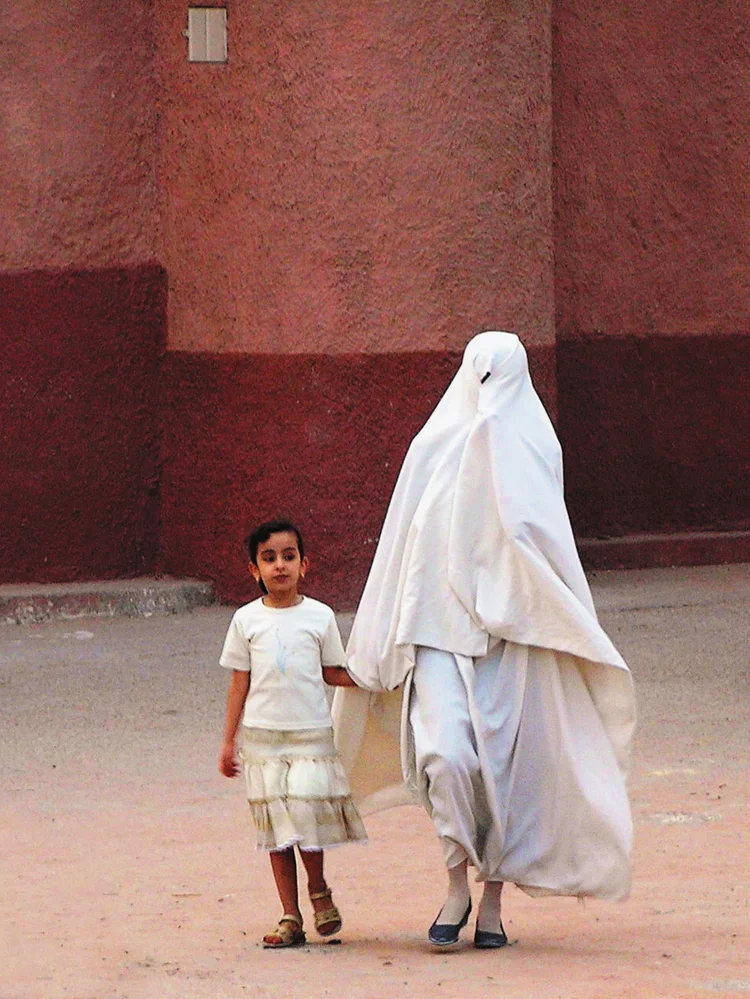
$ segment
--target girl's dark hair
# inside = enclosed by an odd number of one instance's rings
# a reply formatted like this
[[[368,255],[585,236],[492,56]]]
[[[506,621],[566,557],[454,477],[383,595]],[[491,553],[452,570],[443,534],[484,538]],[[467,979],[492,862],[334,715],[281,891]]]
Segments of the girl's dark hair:
[[[245,546],[249,554],[252,563],[257,566],[257,552],[259,545],[268,540],[272,534],[282,532],[290,532],[296,535],[300,558],[304,558],[304,543],[299,529],[289,521],[280,519],[265,522],[259,525],[245,540]]]

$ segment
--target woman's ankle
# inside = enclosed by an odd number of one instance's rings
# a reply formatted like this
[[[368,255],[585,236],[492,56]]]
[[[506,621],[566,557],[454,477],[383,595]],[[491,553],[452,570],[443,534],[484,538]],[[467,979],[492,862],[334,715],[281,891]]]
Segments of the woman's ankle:
[[[447,896],[439,917],[439,924],[454,925],[462,919],[471,900],[471,895],[468,880],[467,864],[463,863],[448,869],[448,887]]]
[[[482,930],[498,933],[501,927],[502,895],[503,882],[486,882],[479,906],[477,918],[477,926]]]

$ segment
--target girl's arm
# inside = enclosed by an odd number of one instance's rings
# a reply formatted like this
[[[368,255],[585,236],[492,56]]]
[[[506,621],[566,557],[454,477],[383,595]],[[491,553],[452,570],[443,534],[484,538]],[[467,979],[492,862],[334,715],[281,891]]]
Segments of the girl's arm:
[[[337,666],[323,666],[322,670],[325,683],[332,686],[353,687],[358,686],[346,669],[345,667]]]
[[[227,699],[224,735],[219,761],[219,770],[225,777],[233,777],[239,774],[240,768],[235,752],[235,742],[236,736],[250,684],[250,671],[234,670],[230,681]]]

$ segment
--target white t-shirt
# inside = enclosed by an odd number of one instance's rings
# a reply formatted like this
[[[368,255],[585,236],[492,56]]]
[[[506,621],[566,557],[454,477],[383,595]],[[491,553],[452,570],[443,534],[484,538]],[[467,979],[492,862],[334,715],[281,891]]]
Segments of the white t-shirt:
[[[266,607],[260,598],[239,608],[232,618],[220,658],[222,667],[251,673],[250,686],[244,708],[242,723],[246,726],[278,730],[292,730],[323,727],[332,725],[322,672],[322,666],[342,666],[346,659],[334,613],[329,606],[305,596],[299,604],[286,608]]]

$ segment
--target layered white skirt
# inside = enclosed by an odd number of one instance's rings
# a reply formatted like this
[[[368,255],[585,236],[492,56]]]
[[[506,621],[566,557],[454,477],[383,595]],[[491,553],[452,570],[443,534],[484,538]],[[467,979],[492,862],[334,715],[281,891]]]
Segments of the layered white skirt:
[[[514,882],[530,894],[556,894],[621,899],[629,895],[632,825],[624,778],[580,667],[580,661],[568,655],[534,647],[503,643],[478,660],[420,646],[407,689],[402,720],[402,751],[406,783],[415,786],[434,823],[448,868],[467,859],[482,880]]]
[[[242,726],[240,749],[251,815],[256,829],[258,849],[277,851],[296,845],[302,850],[321,850],[351,842],[366,842],[366,831],[352,799],[345,771],[334,746],[332,728],[276,731]]]

